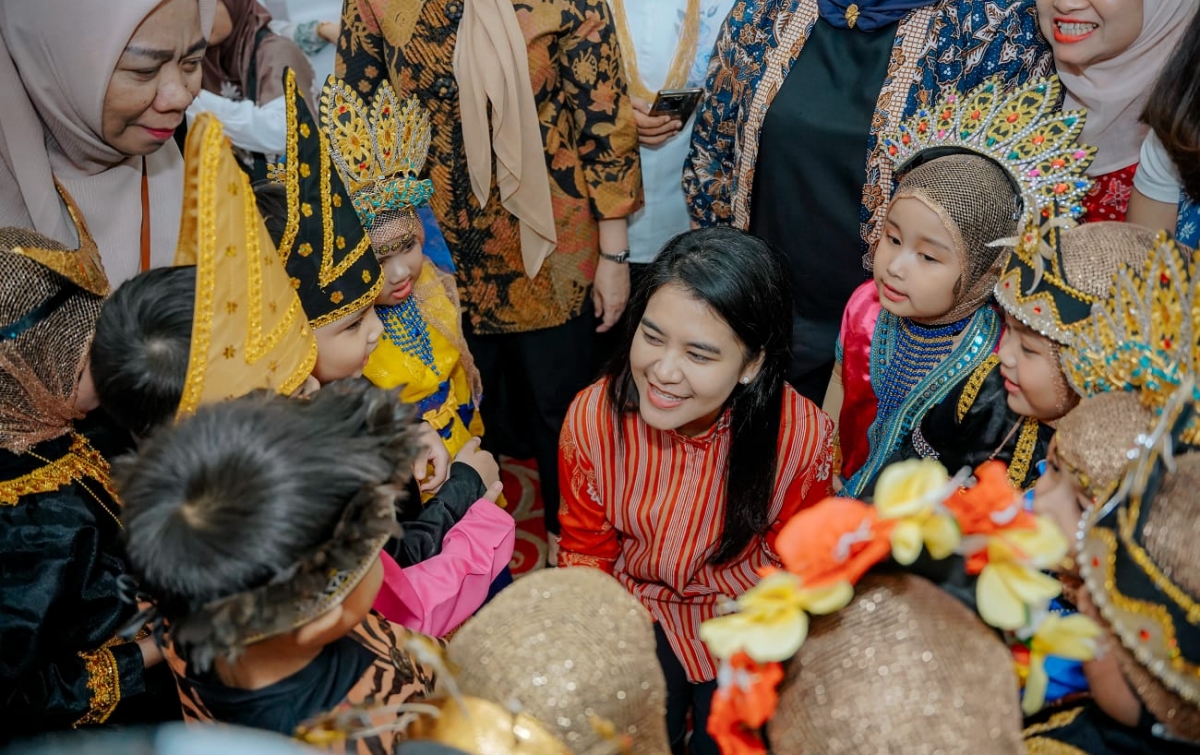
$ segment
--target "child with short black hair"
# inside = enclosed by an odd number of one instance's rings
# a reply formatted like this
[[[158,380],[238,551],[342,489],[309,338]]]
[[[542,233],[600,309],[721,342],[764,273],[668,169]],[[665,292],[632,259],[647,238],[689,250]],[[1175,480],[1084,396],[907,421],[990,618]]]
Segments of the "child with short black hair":
[[[117,472],[132,568],[164,621],[169,663],[177,676],[186,718],[236,723],[290,734],[306,719],[344,703],[392,705],[419,698],[433,690],[433,673],[404,648],[413,636],[370,610],[383,579],[382,546],[397,530],[393,502],[405,482],[415,449],[411,410],[394,395],[355,380],[333,384],[304,400],[258,393],[201,408],[193,418],[155,433]],[[382,734],[361,743],[364,752],[391,751],[390,735]]]

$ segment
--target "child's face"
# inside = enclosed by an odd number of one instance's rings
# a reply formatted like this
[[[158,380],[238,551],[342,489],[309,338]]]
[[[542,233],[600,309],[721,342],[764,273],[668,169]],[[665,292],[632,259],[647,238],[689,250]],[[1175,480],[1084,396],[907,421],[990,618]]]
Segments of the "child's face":
[[[999,347],[1000,369],[1008,393],[1007,404],[1016,413],[1043,421],[1049,421],[1061,418],[1073,405],[1075,396],[1069,389],[1056,357],[1054,345],[1049,339],[1037,333],[1009,314],[1005,313],[1005,328]]]
[[[424,232],[419,220],[411,232],[411,222],[400,219],[390,219],[372,229],[370,236],[383,272],[385,283],[374,303],[379,306],[388,306],[398,304],[410,295],[414,284],[421,271],[424,260],[423,250]]]
[[[1143,0],[1036,0],[1040,31],[1050,44],[1056,63],[1059,67],[1077,70],[1114,58],[1128,49],[1140,34],[1143,27]]]
[[[917,199],[903,196],[892,203],[885,221],[884,233],[877,247],[874,262],[874,276],[882,307],[896,316],[918,319],[933,319],[946,315],[955,305],[962,270],[954,241],[938,214]]]
[[[340,379],[361,376],[370,355],[377,345],[383,329],[373,305],[369,304],[360,310],[314,330],[318,351],[316,365],[312,373],[322,385]]]
[[[1057,455],[1057,440],[1052,439],[1048,448],[1045,467],[1034,487],[1033,506],[1035,513],[1049,517],[1059,528],[1068,542],[1074,542],[1083,513],[1088,507],[1089,503],[1078,482],[1070,472],[1063,469]]]

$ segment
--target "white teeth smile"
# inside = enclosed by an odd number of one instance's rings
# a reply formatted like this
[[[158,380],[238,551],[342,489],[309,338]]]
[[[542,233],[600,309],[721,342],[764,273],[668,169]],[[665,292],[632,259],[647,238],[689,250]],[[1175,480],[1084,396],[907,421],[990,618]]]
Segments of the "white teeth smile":
[[[680,401],[684,400],[684,397],[677,396],[665,392],[651,385],[650,390],[662,398],[669,401]]]
[[[1065,36],[1079,36],[1084,35],[1096,29],[1098,25],[1097,24],[1078,22],[1068,23],[1058,22],[1057,27]]]

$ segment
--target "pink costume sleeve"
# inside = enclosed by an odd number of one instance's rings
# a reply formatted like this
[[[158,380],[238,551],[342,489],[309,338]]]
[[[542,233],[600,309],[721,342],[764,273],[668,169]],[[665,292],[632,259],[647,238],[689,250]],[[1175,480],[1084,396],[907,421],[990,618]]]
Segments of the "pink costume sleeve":
[[[384,571],[383,585],[374,603],[373,608],[389,620],[426,635],[441,637],[456,628],[480,608],[487,596],[491,583],[510,562],[514,550],[516,525],[511,515],[490,501],[481,498],[448,532],[438,555],[403,570],[386,552],[381,554]]]
[[[838,424],[838,435],[842,458],[841,476],[848,479],[865,463],[869,453],[867,431],[876,417],[877,399],[871,384],[870,373],[871,344],[881,306],[875,281],[867,281],[855,290],[845,308],[839,340],[839,350],[844,398]]]

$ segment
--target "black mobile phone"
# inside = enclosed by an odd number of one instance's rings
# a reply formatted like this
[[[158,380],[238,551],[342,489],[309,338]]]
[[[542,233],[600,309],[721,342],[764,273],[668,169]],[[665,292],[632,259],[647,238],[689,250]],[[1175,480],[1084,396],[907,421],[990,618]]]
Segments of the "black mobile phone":
[[[683,123],[687,123],[696,108],[703,93],[703,89],[699,87],[668,90],[663,90],[658,93],[651,109],[651,115],[659,116],[668,115],[678,119]]]

